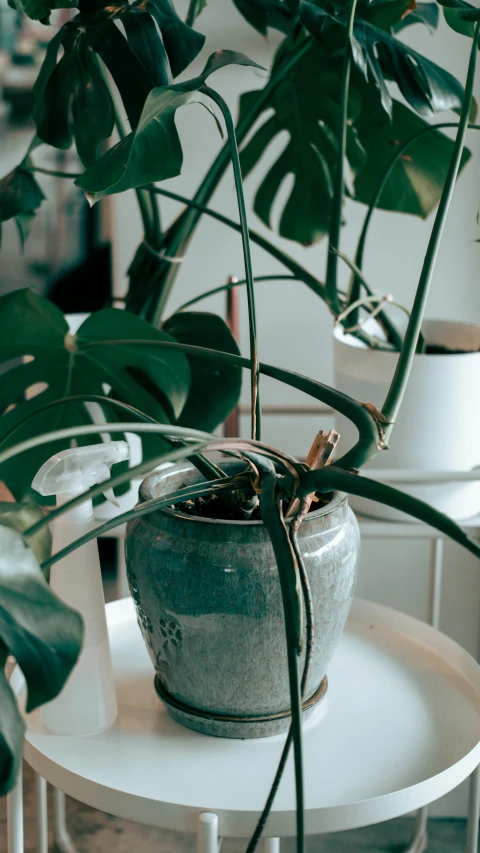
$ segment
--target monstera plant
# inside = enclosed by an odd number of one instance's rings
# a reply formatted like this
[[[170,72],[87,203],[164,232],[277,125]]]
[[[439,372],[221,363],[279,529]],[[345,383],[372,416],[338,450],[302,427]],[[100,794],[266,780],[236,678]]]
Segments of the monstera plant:
[[[306,511],[303,498],[339,490],[376,500],[428,523],[479,557],[480,549],[453,521],[419,500],[358,474],[360,468],[386,447],[403,399],[417,345],[437,251],[458,172],[465,160],[465,137],[472,114],[474,76],[480,33],[480,13],[461,0],[448,0],[448,23],[472,40],[465,90],[451,75],[402,44],[395,32],[412,22],[435,26],[437,6],[393,0],[342,4],[291,0],[235,0],[240,11],[261,33],[273,25],[285,34],[264,90],[243,96],[237,131],[226,103],[208,82],[211,74],[229,64],[256,65],[232,50],[215,52],[198,75],[180,83],[172,81],[199,52],[204,39],[191,27],[205,0],[192,0],[186,24],[180,20],[169,0],[102,3],[86,1],[51,41],[35,90],[36,136],[23,163],[1,182],[0,218],[15,218],[24,236],[43,197],[35,179],[34,151],[41,141],[66,149],[74,139],[85,172],[72,176],[93,202],[131,187],[137,194],[146,233],[131,265],[126,308],[97,311],[72,335],[62,314],[45,299],[25,290],[0,299],[0,357],[2,365],[0,436],[0,478],[10,486],[18,502],[0,507],[0,652],[2,666],[10,652],[24,673],[28,688],[28,709],[53,697],[60,689],[77,657],[81,639],[81,620],[56,599],[41,574],[84,542],[120,524],[164,506],[201,496],[224,495],[230,509],[256,505],[271,538],[280,580],[287,640],[292,723],[273,792],[293,742],[296,771],[297,851],[304,851],[301,724],[301,678],[299,656],[303,640],[301,567],[295,534]],[[405,335],[398,335],[387,316],[381,321],[401,354],[382,410],[299,374],[260,362],[250,241],[254,239],[338,312],[357,288],[368,288],[357,262],[346,259],[354,272],[350,295],[341,293],[336,281],[343,202],[347,192],[354,198],[422,216],[439,204]],[[22,501],[38,465],[70,440],[88,441],[104,432],[137,432],[147,439],[144,462],[89,490],[90,499],[143,473],[161,462],[189,457],[205,477],[202,482],[147,502],[123,514],[51,556],[43,533],[53,519],[85,499],[83,494],[46,514]],[[243,358],[224,322],[210,315],[183,311],[165,320],[164,311],[179,266],[170,262],[185,252],[202,213],[241,231],[249,312],[250,352]],[[316,470],[261,441],[260,377],[266,374],[335,408],[356,425],[357,443],[333,464]],[[288,162],[282,154],[260,184],[254,205],[266,222],[286,170],[294,171],[295,181],[280,222],[283,235],[309,244],[328,233],[331,250],[324,284],[248,227],[237,142],[250,138],[242,153],[245,173],[254,166],[273,137],[285,127],[289,132]],[[221,115],[228,139],[192,199],[184,199],[186,208],[166,231],[161,230],[157,195],[181,197],[153,184],[180,172],[183,152],[175,125],[176,110],[194,101]],[[13,784],[21,753],[23,723],[5,675],[0,678],[0,776],[3,792]],[[211,433],[238,401],[242,368],[251,371],[251,439],[220,440]],[[230,161],[233,167],[239,214],[238,224],[206,206]],[[210,449],[239,454],[247,466],[239,482],[205,457]],[[452,107],[460,113],[454,142],[421,117]],[[52,6],[43,0],[9,0],[31,16],[46,21]],[[118,120],[109,87],[114,81],[130,125],[125,131]],[[283,505],[301,499],[291,535],[284,524]],[[116,122],[121,139],[104,153],[101,146]],[[254,850],[272,802],[270,796],[249,850]],[[108,423],[92,423],[91,402],[99,404]],[[347,190],[344,172],[346,156],[356,177]],[[396,101],[389,87],[395,80],[409,106]],[[398,191],[381,195],[387,171]],[[409,169],[400,157],[416,138]],[[267,106],[270,117],[250,135]],[[299,111],[299,125],[289,115],[294,101]],[[308,631],[314,629],[306,606]]]

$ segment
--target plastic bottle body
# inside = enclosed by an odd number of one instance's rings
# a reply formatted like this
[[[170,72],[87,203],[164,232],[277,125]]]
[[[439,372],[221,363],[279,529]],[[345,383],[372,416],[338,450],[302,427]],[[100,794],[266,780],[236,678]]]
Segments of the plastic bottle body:
[[[84,645],[80,657],[63,690],[56,698],[42,708],[42,722],[51,733],[74,736],[90,735],[110,728],[115,721],[118,713],[107,628],[104,597],[97,542],[92,540],[52,566],[50,580],[52,588],[60,598],[80,612],[84,619],[85,631]],[[57,519],[53,527],[53,554],[95,527],[91,501],[86,501],[81,507]]]

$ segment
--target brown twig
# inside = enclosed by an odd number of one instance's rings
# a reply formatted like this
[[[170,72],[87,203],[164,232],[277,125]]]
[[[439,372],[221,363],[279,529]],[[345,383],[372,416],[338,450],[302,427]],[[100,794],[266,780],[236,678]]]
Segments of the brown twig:
[[[330,430],[326,435],[321,429],[317,434],[306,458],[306,463],[310,469],[315,470],[325,466],[329,464],[331,457],[340,437],[339,433],[334,430]],[[300,500],[294,497],[290,502],[285,515],[286,519],[298,513],[300,506]],[[307,504],[306,511],[307,513],[314,498],[313,493],[307,497]]]

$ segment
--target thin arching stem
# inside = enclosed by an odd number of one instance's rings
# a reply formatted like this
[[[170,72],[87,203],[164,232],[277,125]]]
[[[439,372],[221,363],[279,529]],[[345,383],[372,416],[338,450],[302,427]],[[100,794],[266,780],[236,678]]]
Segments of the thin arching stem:
[[[338,258],[337,254],[340,244],[340,238],[345,185],[344,173],[347,143],[348,123],[348,107],[351,67],[352,58],[351,45],[357,0],[351,0],[349,13],[342,75],[341,92],[340,121],[338,139],[338,149],[337,160],[329,237],[329,250],[327,263],[325,289],[327,302],[335,317],[339,314],[342,308],[338,294]]]
[[[250,359],[252,364],[251,379],[251,426],[252,438],[259,440],[261,433],[261,409],[259,391],[259,362],[256,317],[254,284],[248,224],[241,171],[240,161],[233,119],[229,107],[223,98],[214,90],[205,85],[202,90],[217,104],[221,111],[225,122],[230,146],[240,222],[247,288],[250,349]]]
[[[415,354],[423,320],[426,303],[441,239],[461,162],[473,95],[478,44],[480,39],[480,21],[476,23],[470,57],[463,104],[452,156],[430,238],[402,348],[393,378],[381,413],[390,424],[386,429],[386,440],[391,431],[398,414],[406,389]]]
[[[244,286],[248,283],[246,279],[227,281],[225,284],[216,288],[201,293],[179,306],[176,310],[178,312],[186,310],[201,301],[212,296],[229,291],[237,287]],[[272,275],[255,276],[255,283],[266,281],[281,281],[285,280],[292,281],[298,281],[297,276],[291,275],[272,274]]]
[[[175,237],[170,247],[171,254],[176,257],[183,257],[198,224],[204,211],[200,205],[206,205],[214,193],[230,162],[230,150],[228,142],[218,154],[195,193],[191,209],[183,212],[175,223],[176,229]],[[253,107],[236,128],[236,135],[239,146],[243,141],[253,126],[266,107],[275,89],[307,52],[311,45],[312,41],[308,36],[305,41],[284,64],[277,68],[264,89],[260,91]],[[174,284],[178,271],[178,265],[172,265],[167,273],[162,285],[162,301],[165,303]]]
[[[427,134],[449,128],[458,128],[459,122],[443,122],[424,128],[400,145],[393,155],[381,177],[365,215],[355,254],[355,263],[358,268],[362,269],[369,227],[374,213],[379,204],[385,188],[396,165],[410,147]],[[361,286],[359,275],[353,275],[348,296],[348,304],[351,304],[359,298]],[[400,350],[402,339],[398,332],[394,329],[399,340],[392,339],[393,344]],[[480,130],[480,124],[468,124],[468,130]]]

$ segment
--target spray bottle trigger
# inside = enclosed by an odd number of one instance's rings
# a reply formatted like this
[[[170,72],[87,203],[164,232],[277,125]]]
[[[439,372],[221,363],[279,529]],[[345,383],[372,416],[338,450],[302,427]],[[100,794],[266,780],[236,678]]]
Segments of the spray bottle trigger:
[[[117,500],[114,493],[112,488],[111,487],[104,490],[103,494],[106,499],[113,505],[119,509],[120,505]]]

